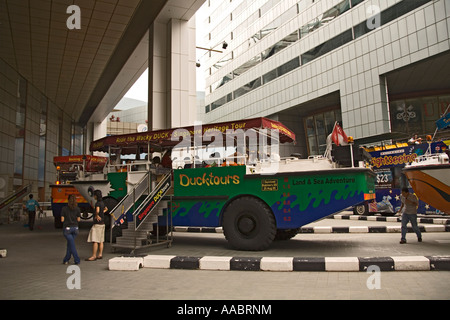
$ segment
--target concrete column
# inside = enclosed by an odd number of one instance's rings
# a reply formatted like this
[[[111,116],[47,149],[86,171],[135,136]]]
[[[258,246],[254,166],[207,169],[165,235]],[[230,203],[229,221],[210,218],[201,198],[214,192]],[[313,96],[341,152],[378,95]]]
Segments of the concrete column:
[[[167,53],[167,28],[165,24],[155,21],[150,28],[149,33],[149,57],[148,61],[149,71],[149,87],[148,91],[149,95],[148,102],[148,131],[163,129],[167,128],[169,124],[167,121],[167,112],[168,106],[166,97],[167,87],[167,68],[168,64]]]
[[[196,119],[196,77],[195,54],[195,17],[188,21],[172,19],[165,23],[157,21],[150,27],[149,48],[149,101],[148,105],[149,125],[149,130],[153,130],[192,125]]]
[[[106,118],[100,123],[93,123],[92,137],[92,141],[95,141],[102,138],[106,137],[107,133],[107,124],[108,118]],[[106,154],[102,152],[94,152],[93,155],[96,156],[106,156]],[[89,146],[86,147],[89,148]]]

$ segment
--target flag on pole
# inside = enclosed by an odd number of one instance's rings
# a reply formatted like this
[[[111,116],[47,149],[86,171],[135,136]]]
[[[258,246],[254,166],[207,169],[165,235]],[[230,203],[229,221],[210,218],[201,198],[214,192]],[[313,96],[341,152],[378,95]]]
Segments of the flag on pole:
[[[438,130],[442,130],[446,128],[450,127],[450,113],[447,113],[447,114],[443,116],[438,120],[436,121],[436,125]]]
[[[348,145],[348,138],[344,131],[339,125],[336,121],[332,134],[331,135],[332,140],[337,146],[342,145]]]

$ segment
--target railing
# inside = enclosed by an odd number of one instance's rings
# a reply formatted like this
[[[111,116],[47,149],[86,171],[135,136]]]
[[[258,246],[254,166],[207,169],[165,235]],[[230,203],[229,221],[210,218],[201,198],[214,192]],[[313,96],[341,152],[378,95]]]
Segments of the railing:
[[[25,196],[31,192],[31,184],[30,184],[19,190],[20,191],[15,192],[4,199],[0,202],[0,212],[7,209],[12,205],[18,201],[22,200]]]
[[[140,226],[144,221],[152,212],[158,205],[171,186],[171,182],[172,170],[171,172],[167,173],[151,194],[149,194],[139,207],[134,211],[135,230],[138,230]]]
[[[444,164],[449,163],[449,157],[447,154],[443,153],[438,153],[436,154],[427,154],[419,156],[411,163],[410,162],[410,166],[419,165],[425,164],[423,163],[426,162],[426,164]]]
[[[145,175],[126,196],[110,211],[110,214],[112,219],[111,226],[110,239],[110,243],[112,243],[113,234],[112,229],[117,223],[131,208],[142,195],[146,192],[150,194],[151,189],[151,185],[150,172],[147,172]],[[116,218],[117,213],[118,217]]]

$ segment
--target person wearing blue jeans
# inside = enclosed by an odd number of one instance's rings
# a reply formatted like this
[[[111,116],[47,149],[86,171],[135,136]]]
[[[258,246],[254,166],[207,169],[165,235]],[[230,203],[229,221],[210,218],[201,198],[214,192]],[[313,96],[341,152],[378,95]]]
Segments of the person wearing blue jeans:
[[[68,198],[68,206],[63,208],[61,214],[61,221],[63,224],[63,234],[67,241],[67,246],[66,255],[63,260],[63,264],[68,264],[72,255],[74,258],[74,264],[80,264],[80,259],[77,252],[75,244],[75,239],[79,233],[78,223],[81,219],[81,213],[76,201],[76,196],[72,194]]]
[[[411,221],[412,228],[416,234],[419,242],[422,242],[422,236],[419,228],[417,224],[417,213],[418,201],[417,197],[413,194],[409,193],[408,188],[402,188],[401,201],[401,206],[399,212],[404,208],[402,215],[401,230],[401,237],[400,244],[406,244],[407,223]]]
[[[79,233],[79,231],[78,227],[67,227],[65,228],[64,229],[64,237],[66,238],[67,242],[67,246],[66,255],[63,260],[63,264],[68,264],[69,260],[73,254],[75,264],[79,264],[80,263],[80,259],[77,252],[75,244],[75,239]]]

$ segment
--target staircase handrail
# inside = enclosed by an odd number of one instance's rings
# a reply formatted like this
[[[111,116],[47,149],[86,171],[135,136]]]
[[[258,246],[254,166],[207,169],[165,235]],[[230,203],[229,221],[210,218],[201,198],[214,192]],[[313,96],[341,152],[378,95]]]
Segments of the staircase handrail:
[[[116,206],[111,210],[109,214],[110,214],[113,220],[112,227],[116,223],[118,219],[132,207],[138,198],[142,196],[147,189],[150,194],[150,189],[151,184],[150,177],[150,172],[147,172],[141,179],[133,188],[133,189],[128,192],[126,196],[122,198]],[[120,213],[116,219],[115,214],[120,209]]]
[[[23,198],[24,197],[31,192],[32,185],[30,184],[19,190],[14,192],[1,201],[0,202],[0,211],[2,211],[7,209],[12,205]]]
[[[163,178],[156,187],[146,198],[136,210],[133,214],[133,217],[135,221],[135,230],[138,230],[140,226],[144,221],[152,212],[158,205],[171,186],[172,174],[172,170],[165,174]]]

